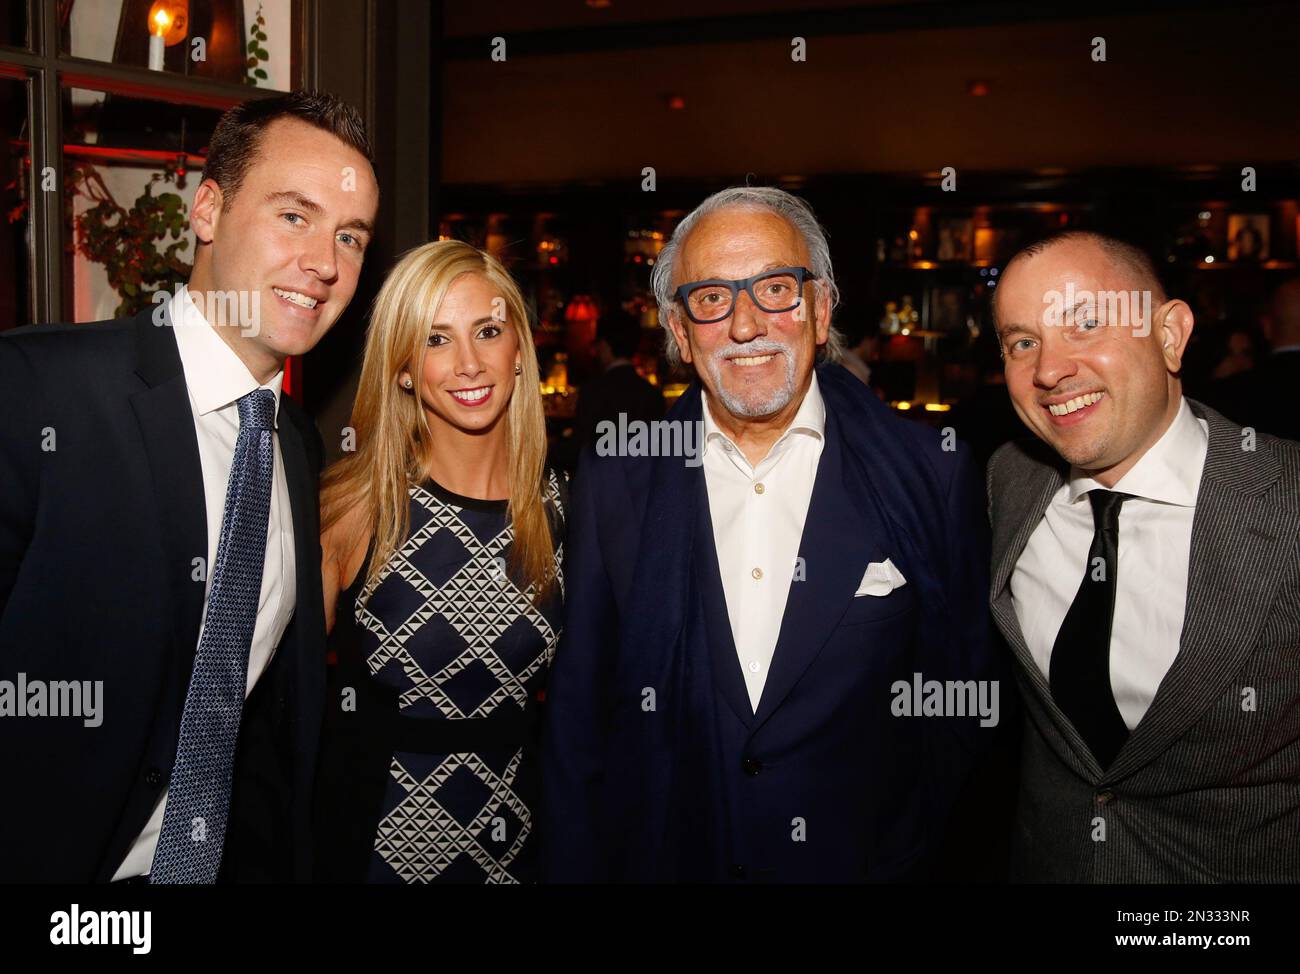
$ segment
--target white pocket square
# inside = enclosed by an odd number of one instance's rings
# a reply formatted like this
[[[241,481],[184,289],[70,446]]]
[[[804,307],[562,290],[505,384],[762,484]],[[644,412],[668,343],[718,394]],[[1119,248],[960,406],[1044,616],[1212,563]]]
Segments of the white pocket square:
[[[906,584],[906,579],[894,564],[887,558],[884,562],[877,562],[869,564],[861,582],[855,593],[855,597],[866,596],[886,596],[895,589]]]

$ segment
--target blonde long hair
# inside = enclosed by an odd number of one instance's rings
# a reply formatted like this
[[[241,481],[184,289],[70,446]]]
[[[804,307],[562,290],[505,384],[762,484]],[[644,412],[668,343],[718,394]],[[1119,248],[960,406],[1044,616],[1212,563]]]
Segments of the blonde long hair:
[[[409,487],[425,480],[436,445],[420,396],[401,392],[398,379],[404,370],[419,378],[431,322],[453,282],[463,274],[479,274],[497,288],[505,304],[507,323],[517,335],[521,368],[504,419],[508,444],[509,515],[514,529],[511,564],[539,601],[555,582],[554,547],[543,494],[546,447],[546,433],[536,354],[523,297],[507,270],[495,258],[461,241],[430,242],[406,253],[386,279],[373,304],[360,380],[351,418],[357,448],[325,470],[321,488],[321,524],[322,534],[357,510],[355,528],[342,540],[342,551],[353,551],[366,535],[374,542],[365,585],[371,585],[406,539],[409,524]]]

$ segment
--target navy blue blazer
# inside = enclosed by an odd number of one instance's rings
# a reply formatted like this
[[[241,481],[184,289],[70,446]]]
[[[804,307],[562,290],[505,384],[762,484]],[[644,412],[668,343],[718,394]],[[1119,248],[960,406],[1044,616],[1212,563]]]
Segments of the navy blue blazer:
[[[807,577],[792,584],[772,664],[756,714],[750,705],[733,642],[713,539],[703,469],[674,458],[584,456],[575,480],[566,556],[566,624],[550,679],[544,737],[543,866],[547,881],[730,881],[842,882],[914,879],[927,874],[958,790],[991,733],[974,718],[893,716],[891,687],[897,681],[999,678],[987,615],[988,533],[981,481],[965,447],[948,444],[935,431],[898,418],[840,366],[823,364],[816,370],[827,413],[825,439],[800,548]],[[854,596],[868,565],[890,558],[908,581],[885,597]],[[690,423],[701,418],[702,399],[696,382],[666,417]]]

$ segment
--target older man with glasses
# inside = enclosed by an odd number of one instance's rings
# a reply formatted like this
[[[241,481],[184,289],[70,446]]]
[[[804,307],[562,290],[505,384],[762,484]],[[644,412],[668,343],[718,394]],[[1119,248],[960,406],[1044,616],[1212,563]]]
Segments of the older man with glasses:
[[[997,682],[985,604],[988,556],[983,492],[968,453],[951,438],[897,418],[837,362],[842,343],[830,320],[838,295],[825,236],[807,203],[776,188],[740,187],[713,195],[682,221],[655,268],[654,282],[670,358],[693,365],[698,378],[669,413],[669,423],[699,424],[701,456],[584,456],[575,480],[566,565],[567,621],[548,692],[544,779],[543,867],[550,881],[850,882],[914,879],[930,874],[956,793],[997,719]]]

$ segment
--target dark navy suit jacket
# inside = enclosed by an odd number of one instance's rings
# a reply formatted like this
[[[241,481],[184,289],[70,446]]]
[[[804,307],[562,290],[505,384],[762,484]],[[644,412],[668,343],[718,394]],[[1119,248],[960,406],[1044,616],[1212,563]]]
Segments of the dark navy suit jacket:
[[[987,525],[982,485],[966,449],[928,428],[899,419],[845,369],[823,364],[817,374],[827,411],[825,440],[800,547],[806,578],[792,582],[775,654],[756,714],[750,704],[731,635],[712,532],[703,469],[676,457],[584,457],[575,481],[566,558],[566,625],[550,679],[544,746],[543,861],[548,881],[877,881],[925,877],[941,840],[950,808],[988,734],[974,718],[893,716],[891,687],[899,680],[997,679],[1001,672],[989,638]],[[908,582],[884,597],[854,595],[869,564],[890,558]],[[702,417],[698,382],[682,396],[667,418],[691,423]]]
[[[31,327],[5,332],[0,345],[0,680],[103,681],[102,726],[86,728],[78,718],[0,719],[0,766],[6,790],[0,805],[0,881],[80,883],[109,880],[146,822],[169,779],[201,624],[205,586],[192,561],[208,554],[204,487],[192,410],[171,322],[155,325],[152,306],[131,318],[96,323]],[[323,452],[313,421],[286,395],[281,397],[278,430],[294,528],[297,593],[294,616],[271,663],[243,707],[221,878],[234,881],[305,880],[310,870],[309,805],[325,688],[325,639],[321,589],[317,483]],[[42,449],[47,428],[56,449]]]

